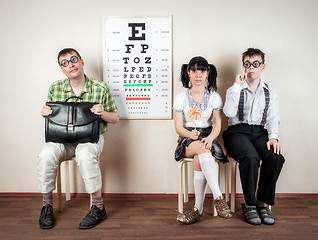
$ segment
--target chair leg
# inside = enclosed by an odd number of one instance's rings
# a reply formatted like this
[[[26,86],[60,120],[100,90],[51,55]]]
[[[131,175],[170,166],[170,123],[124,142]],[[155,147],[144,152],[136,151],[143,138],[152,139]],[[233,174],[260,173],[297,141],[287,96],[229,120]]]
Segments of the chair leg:
[[[214,197],[216,196],[213,196],[212,203],[212,210],[214,218],[216,216],[218,216],[218,215],[214,202]],[[220,186],[220,162],[218,162],[218,182]]]
[[[231,204],[230,202],[231,208],[231,212],[235,213],[235,209],[236,201],[235,203],[236,197],[236,180],[237,166],[238,162],[236,162],[233,158],[229,158],[230,161],[229,166],[230,164],[231,178]],[[271,205],[265,205],[267,206],[270,211],[271,209]]]
[[[231,211],[234,212],[235,212],[235,206],[236,190],[236,174],[237,162],[235,162],[233,158],[232,160],[234,161],[231,163]]]
[[[62,205],[61,190],[61,172],[60,168],[61,164],[60,166],[61,162],[58,166],[57,171],[57,197],[58,207],[58,211],[61,211],[62,209]]]
[[[179,213],[183,213],[183,204],[189,201],[188,194],[188,162],[185,158],[179,162],[178,171],[178,211]],[[227,179],[228,174],[226,173],[227,169],[225,165],[225,179],[226,177],[225,184],[225,189],[226,193],[225,193],[227,201],[228,201],[229,195],[229,182]],[[212,208],[213,216],[217,216],[218,215],[216,209],[214,205],[214,198],[212,201]],[[218,161],[218,181],[220,184],[220,164]]]
[[[184,164],[183,160],[181,160],[178,167],[178,176],[179,174],[178,179],[179,183],[178,190],[178,211],[179,213],[183,213],[183,182],[182,184],[183,180],[183,162]]]
[[[184,184],[184,203],[187,203],[189,201],[188,194],[188,162],[186,161],[184,161],[184,169],[183,167],[184,174],[183,172],[184,176],[183,180]]]
[[[71,175],[70,173],[70,169],[69,162],[71,161],[66,161],[64,162],[65,176],[65,180],[64,184],[66,197],[66,201],[70,201],[71,200],[70,187],[70,179]]]
[[[64,187],[66,195],[66,201],[72,200],[71,199],[70,184],[71,180],[70,165],[69,161],[72,160],[76,161],[75,160],[75,157],[73,157],[63,161],[59,163],[57,171],[57,190],[58,206],[58,210],[61,211],[62,209],[62,199],[61,194],[62,196],[61,183],[61,166],[62,162],[64,162],[64,174],[65,176]],[[90,193],[90,208],[92,204],[92,196]],[[181,168],[182,170],[182,165]],[[181,191],[182,193],[182,188]]]
[[[212,200],[212,214],[214,217],[218,216],[218,214],[216,210],[216,208],[214,202],[214,197]]]
[[[229,202],[229,186],[228,171],[228,163],[225,163],[224,166],[225,171],[224,169],[225,174],[224,172],[225,182],[225,198],[226,202]]]

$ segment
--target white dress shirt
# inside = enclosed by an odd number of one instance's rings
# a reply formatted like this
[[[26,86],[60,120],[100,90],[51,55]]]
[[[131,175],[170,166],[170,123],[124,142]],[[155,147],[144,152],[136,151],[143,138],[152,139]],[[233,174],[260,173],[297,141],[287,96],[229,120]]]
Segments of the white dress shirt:
[[[235,125],[241,123],[245,123],[251,125],[261,125],[262,118],[265,106],[265,97],[264,88],[267,88],[269,90],[270,96],[269,108],[268,108],[265,126],[268,132],[268,137],[269,139],[273,138],[279,140],[280,113],[279,108],[278,96],[276,90],[271,86],[266,86],[260,79],[260,83],[255,94],[251,89],[245,81],[241,86],[236,83],[231,87],[227,91],[226,95],[226,99],[223,110],[225,115],[230,118],[228,124],[230,126]],[[244,117],[243,121],[239,121],[238,104],[239,106],[240,94],[241,90],[244,91],[244,107],[243,111]]]

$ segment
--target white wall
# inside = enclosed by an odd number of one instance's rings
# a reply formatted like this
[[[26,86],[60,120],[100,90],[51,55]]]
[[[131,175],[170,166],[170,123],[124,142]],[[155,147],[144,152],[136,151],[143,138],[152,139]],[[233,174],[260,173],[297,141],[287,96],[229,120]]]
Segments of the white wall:
[[[224,100],[226,89],[232,84],[236,73],[240,71],[240,54],[248,47],[258,47],[266,53],[267,68],[263,77],[265,81],[275,86],[280,96],[281,116],[281,141],[286,162],[277,187],[279,193],[318,193],[317,177],[318,163],[316,155],[317,111],[314,110],[318,104],[316,95],[317,79],[315,72],[317,67],[318,39],[317,27],[318,19],[318,0],[271,0],[267,1],[233,0],[182,0],[178,1],[166,0],[155,1],[143,0],[128,1],[79,0],[75,1],[67,0],[46,1],[42,0],[0,0],[0,61],[1,71],[0,86],[1,126],[0,149],[0,192],[37,192],[36,160],[44,140],[44,121],[40,114],[40,110],[45,101],[49,85],[54,81],[64,77],[57,66],[56,56],[59,50],[65,47],[73,47],[78,49],[86,63],[85,69],[88,76],[102,79],[102,21],[104,16],[126,16],[173,15],[173,95],[183,91],[179,78],[180,64],[187,63],[193,56],[202,55],[217,66],[219,74],[218,81],[219,91]],[[104,183],[103,191],[114,193],[177,193],[177,164],[173,159],[177,136],[174,131],[173,120],[122,120],[116,125],[111,125],[105,136],[105,145],[101,165]],[[83,183],[77,173],[78,182],[75,191],[85,192]]]

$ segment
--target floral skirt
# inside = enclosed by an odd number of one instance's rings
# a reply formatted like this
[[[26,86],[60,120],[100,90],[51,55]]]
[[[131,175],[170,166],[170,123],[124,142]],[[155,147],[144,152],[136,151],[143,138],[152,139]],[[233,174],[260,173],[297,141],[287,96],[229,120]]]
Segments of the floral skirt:
[[[206,137],[211,133],[212,129],[212,127],[207,127],[209,128],[197,128],[195,129],[200,132],[199,138],[195,140],[184,137],[179,136],[176,149],[175,152],[175,160],[178,161],[184,156],[182,154],[185,148],[185,147],[189,146],[189,144],[195,141],[201,140]],[[223,163],[229,162],[223,151],[216,138],[212,143],[212,147],[211,150],[212,156]],[[190,131],[191,131],[196,128],[189,127],[190,128],[185,128]]]

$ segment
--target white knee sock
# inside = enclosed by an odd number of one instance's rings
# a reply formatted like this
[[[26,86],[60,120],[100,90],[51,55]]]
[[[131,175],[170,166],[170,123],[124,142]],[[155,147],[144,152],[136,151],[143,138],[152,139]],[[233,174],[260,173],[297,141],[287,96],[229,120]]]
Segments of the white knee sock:
[[[195,199],[195,205],[198,209],[200,213],[201,215],[203,211],[203,205],[205,197],[207,182],[205,177],[202,171],[194,171],[194,181]]]
[[[210,188],[212,191],[214,199],[215,199],[221,195],[223,195],[222,194],[219,187],[218,180],[218,165],[213,158],[211,153],[204,153],[198,155],[202,171],[208,183]]]

